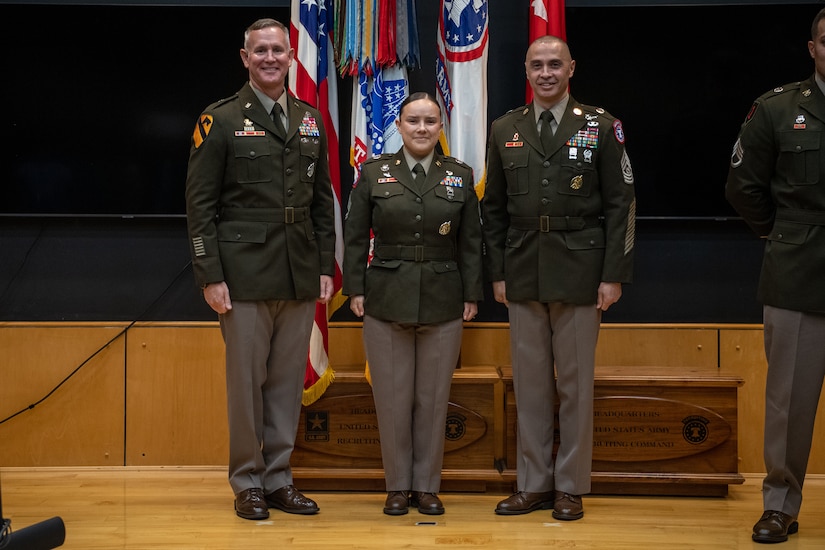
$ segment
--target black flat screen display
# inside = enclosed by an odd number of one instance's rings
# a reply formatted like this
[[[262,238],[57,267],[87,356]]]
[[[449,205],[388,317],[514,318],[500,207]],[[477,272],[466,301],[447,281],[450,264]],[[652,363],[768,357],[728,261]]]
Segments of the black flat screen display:
[[[0,33],[6,45],[0,50],[3,145],[0,149],[0,215],[183,216],[184,186],[190,138],[196,117],[206,105],[237,90],[247,77],[238,53],[244,28],[257,17],[268,16],[288,21],[289,7],[0,4]],[[808,77],[814,69],[806,45],[816,3],[769,5],[659,5],[567,7],[567,35],[578,64],[570,89],[581,102],[600,105],[622,119],[636,177],[639,215],[654,217],[734,217],[722,194],[728,158],[739,127],[753,99],[774,86]],[[489,87],[508,86],[507,93],[491,93],[490,113],[497,116],[523,100],[522,64],[527,41],[520,21],[526,21],[527,1],[523,20],[491,17]],[[342,144],[349,138],[349,80],[339,82]],[[429,61],[423,60],[419,81],[433,82]],[[423,21],[422,40],[429,36],[430,21]],[[344,165],[342,183],[351,178]]]

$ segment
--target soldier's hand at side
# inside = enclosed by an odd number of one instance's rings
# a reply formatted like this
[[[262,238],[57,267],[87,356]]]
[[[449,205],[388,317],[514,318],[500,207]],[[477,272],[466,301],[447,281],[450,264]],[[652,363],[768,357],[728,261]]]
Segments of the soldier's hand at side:
[[[603,311],[607,311],[609,307],[620,299],[622,292],[621,283],[615,283],[601,282],[598,288],[598,295],[596,307]]]
[[[492,282],[492,286],[494,297],[497,302],[502,303],[506,306],[509,306],[506,296],[506,288],[505,281],[496,281]]]
[[[203,290],[203,294],[206,302],[213,310],[219,314],[223,314],[232,309],[232,307],[228,287],[225,282],[221,282],[208,284]]]
[[[333,293],[333,280],[331,276],[325,275],[321,275],[320,280],[320,293],[317,302],[325,304],[329,302],[332,297]]]
[[[464,302],[464,306],[463,319],[465,321],[470,321],[475,318],[478,312],[478,307],[476,302]]]
[[[353,313],[359,317],[363,317],[364,313],[364,295],[355,295],[350,297],[350,308]]]

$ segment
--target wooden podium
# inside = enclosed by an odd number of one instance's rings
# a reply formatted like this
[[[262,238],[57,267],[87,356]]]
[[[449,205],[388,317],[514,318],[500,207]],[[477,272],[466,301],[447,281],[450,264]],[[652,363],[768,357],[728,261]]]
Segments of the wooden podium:
[[[593,493],[608,494],[687,495],[724,496],[730,485],[745,482],[738,472],[737,437],[737,391],[743,380],[735,376],[724,376],[706,369],[688,369],[645,367],[596,367],[594,419]],[[336,378],[323,397],[303,410],[291,463],[296,483],[305,490],[385,490],[378,430],[370,387],[362,365],[336,369]],[[442,491],[510,491],[516,488],[516,432],[517,414],[510,367],[462,366],[454,374],[445,432],[445,451],[442,479]]]
[[[291,462],[296,483],[304,490],[385,490],[378,429],[371,389],[365,377],[363,364],[336,370],[335,379],[322,398],[303,410]],[[496,468],[495,457],[500,455],[504,425],[503,388],[499,374],[494,366],[458,368],[454,373],[445,429],[445,450],[442,474],[442,490],[486,492],[489,483],[502,483],[501,474]]]
[[[595,378],[594,424],[594,447],[592,469],[592,493],[610,494],[688,495],[721,496],[727,494],[729,484],[742,484],[745,478],[738,473],[737,428],[737,392],[743,381],[737,376],[727,376],[705,369],[688,369],[649,367],[597,367]],[[508,367],[500,369],[506,387],[505,404],[507,418],[506,461],[508,468],[502,472],[503,478],[515,481],[517,415],[512,384],[512,369]]]

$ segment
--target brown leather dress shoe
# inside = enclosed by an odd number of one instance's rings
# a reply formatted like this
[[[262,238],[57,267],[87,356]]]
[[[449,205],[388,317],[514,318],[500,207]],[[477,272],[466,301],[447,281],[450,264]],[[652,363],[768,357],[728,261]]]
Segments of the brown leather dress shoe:
[[[271,493],[267,494],[265,498],[266,503],[269,507],[276,508],[288,513],[309,515],[317,513],[319,509],[318,505],[312,500],[302,494],[292,485],[287,485]]]
[[[241,518],[252,520],[268,519],[269,513],[262,489],[258,488],[251,488],[241,491],[236,495],[234,505],[236,513]]]
[[[780,511],[769,510],[764,512],[759,521],[754,525],[752,538],[755,542],[764,543],[777,543],[787,541],[790,534],[794,534],[798,532],[798,522],[791,516]]]
[[[386,515],[403,515],[408,513],[408,508],[409,504],[408,493],[405,491],[391,491],[388,492],[383,511]]]
[[[553,491],[541,492],[532,492],[520,491],[501,501],[496,506],[495,513],[501,515],[516,515],[529,513],[535,510],[542,509],[548,509],[552,507],[554,502],[554,495]]]
[[[577,520],[582,518],[584,513],[583,509],[581,496],[577,495],[573,495],[559,491],[555,491],[555,501],[553,509],[552,516],[556,519],[568,521]]]
[[[431,493],[412,491],[410,498],[410,505],[417,507],[420,513],[430,515],[440,515],[444,513],[444,507],[438,496],[434,493]]]

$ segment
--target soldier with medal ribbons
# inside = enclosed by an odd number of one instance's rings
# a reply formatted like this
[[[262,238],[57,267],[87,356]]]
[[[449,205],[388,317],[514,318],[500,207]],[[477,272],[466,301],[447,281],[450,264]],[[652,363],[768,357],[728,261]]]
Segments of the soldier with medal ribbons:
[[[542,509],[552,509],[553,518],[577,521],[584,513],[581,495],[590,492],[593,439],[593,411],[595,350],[602,314],[622,296],[622,284],[631,282],[634,250],[635,206],[634,180],[621,123],[604,110],[578,103],[567,91],[576,66],[566,42],[552,35],[536,39],[526,51],[525,70],[534,98],[531,103],[503,115],[493,122],[488,142],[486,190],[481,204],[485,247],[485,267],[496,300],[508,306],[513,377],[517,411],[517,493],[499,502],[494,512],[503,515],[523,514]],[[554,402],[558,398],[560,443],[554,459]]]
[[[318,505],[294,488],[290,461],[298,426],[309,342],[317,302],[328,303],[333,291],[335,232],[334,205],[327,154],[327,140],[320,112],[286,93],[286,77],[294,56],[286,26],[273,19],[260,19],[246,29],[240,56],[250,80],[234,95],[208,106],[198,119],[192,140],[186,185],[186,208],[194,275],[207,303],[218,315],[226,349],[226,375],[229,429],[229,483],[235,494],[235,512],[246,520],[268,519],[270,506],[295,515],[318,513]]]
[[[444,507],[437,494],[440,488],[447,409],[453,372],[458,362],[464,321],[471,321],[477,313],[477,301],[482,300],[482,241],[478,206],[472,169],[458,160],[435,152],[442,125],[441,111],[435,97],[419,91],[410,95],[401,105],[396,123],[404,144],[395,154],[383,154],[366,161],[350,195],[344,230],[345,250],[342,292],[350,297],[350,309],[363,319],[363,337],[377,415],[387,494],[383,510],[387,515],[406,515],[410,506],[427,515],[444,514]]]

